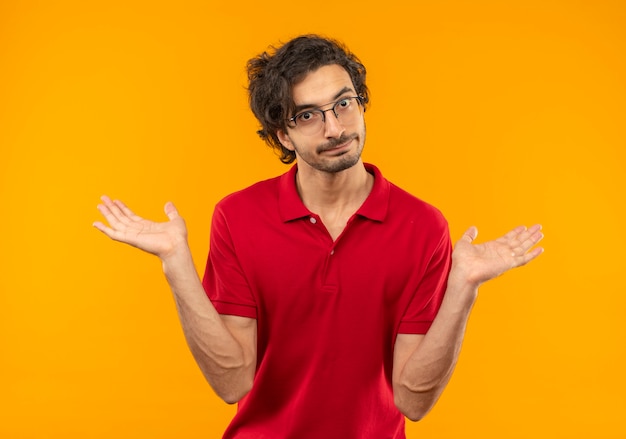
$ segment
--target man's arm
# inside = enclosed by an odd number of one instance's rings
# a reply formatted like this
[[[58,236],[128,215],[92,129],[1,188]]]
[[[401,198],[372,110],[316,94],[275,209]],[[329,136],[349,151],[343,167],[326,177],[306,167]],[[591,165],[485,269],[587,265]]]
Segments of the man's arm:
[[[510,269],[524,265],[540,255],[544,249],[532,247],[543,238],[540,226],[534,226],[529,229],[518,227],[497,240],[474,246],[471,242],[476,238],[477,230],[471,227],[456,244],[452,257],[452,266],[445,295],[438,313],[426,335],[398,334],[394,349],[393,384],[394,398],[396,405],[405,416],[414,421],[420,420],[434,405],[448,382],[456,365],[463,340],[467,322],[481,284],[504,273]]]
[[[165,211],[170,221],[159,223],[146,220],[136,215],[120,201],[113,201],[106,197],[102,197],[103,204],[97,207],[108,222],[109,227],[100,222],[93,223],[95,227],[114,240],[128,244],[157,256],[161,259],[164,272],[173,293],[184,334],[192,353],[202,372],[217,394],[228,403],[235,403],[248,393],[252,386],[256,364],[256,320],[237,316],[221,316],[212,305],[203,288],[197,273],[187,241],[187,230],[184,222],[171,202],[165,205]]]

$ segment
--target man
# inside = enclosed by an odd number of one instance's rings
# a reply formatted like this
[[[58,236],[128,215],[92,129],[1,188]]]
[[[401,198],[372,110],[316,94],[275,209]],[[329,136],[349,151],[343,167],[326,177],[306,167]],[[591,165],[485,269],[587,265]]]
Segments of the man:
[[[283,163],[297,162],[286,174],[254,185],[223,199],[216,207],[212,224],[209,256],[203,282],[198,278],[187,243],[185,223],[171,203],[164,206],[169,222],[157,223],[142,219],[120,202],[104,197],[99,208],[110,224],[95,223],[96,227],[112,239],[124,242],[158,256],[174,295],[185,336],[198,365],[217,394],[228,403],[240,402],[238,411],[223,437],[229,438],[404,438],[404,417],[418,421],[432,408],[448,381],[456,364],[466,324],[480,284],[537,257],[543,249],[533,247],[542,237],[539,226],[517,228],[501,238],[481,245],[472,245],[478,231],[471,227],[451,251],[447,223],[438,210],[389,183],[375,166],[362,163],[361,154],[365,140],[364,113],[369,100],[363,64],[338,42],[310,35],[296,38],[270,53],[265,52],[248,63],[250,105],[261,125],[260,136],[280,152]]]

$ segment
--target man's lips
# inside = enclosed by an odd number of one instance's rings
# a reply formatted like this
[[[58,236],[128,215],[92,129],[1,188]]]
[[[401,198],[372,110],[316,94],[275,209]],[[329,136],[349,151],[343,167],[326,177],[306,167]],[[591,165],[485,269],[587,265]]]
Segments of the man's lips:
[[[337,142],[333,142],[333,144],[324,146],[320,148],[318,152],[320,153],[327,152],[332,152],[340,150],[349,147],[352,142],[356,137],[357,136],[351,136],[350,138],[346,139],[341,139]]]

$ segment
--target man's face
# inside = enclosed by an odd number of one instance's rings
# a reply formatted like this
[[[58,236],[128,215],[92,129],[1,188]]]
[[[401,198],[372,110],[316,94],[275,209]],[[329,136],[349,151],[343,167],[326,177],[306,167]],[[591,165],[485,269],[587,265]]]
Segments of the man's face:
[[[279,130],[277,134],[284,147],[290,150],[295,151],[299,167],[308,166],[319,171],[335,173],[345,170],[359,163],[365,140],[365,126],[361,108],[357,117],[351,118],[336,117],[332,110],[324,113],[325,121],[322,128],[315,134],[303,134],[297,125],[284,131]],[[349,74],[343,67],[336,65],[326,65],[309,74],[300,82],[293,87],[292,93],[296,108],[296,114],[309,110],[320,108],[324,110],[332,108],[334,103],[344,98],[357,96]],[[359,105],[355,100],[354,105]]]

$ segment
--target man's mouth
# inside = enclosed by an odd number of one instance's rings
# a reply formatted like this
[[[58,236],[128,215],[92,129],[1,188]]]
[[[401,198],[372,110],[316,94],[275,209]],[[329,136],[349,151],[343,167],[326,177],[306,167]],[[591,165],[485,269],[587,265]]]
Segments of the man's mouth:
[[[345,148],[349,146],[356,137],[356,133],[347,138],[341,138],[334,141],[328,143],[318,148],[318,153],[329,152],[340,150]]]

